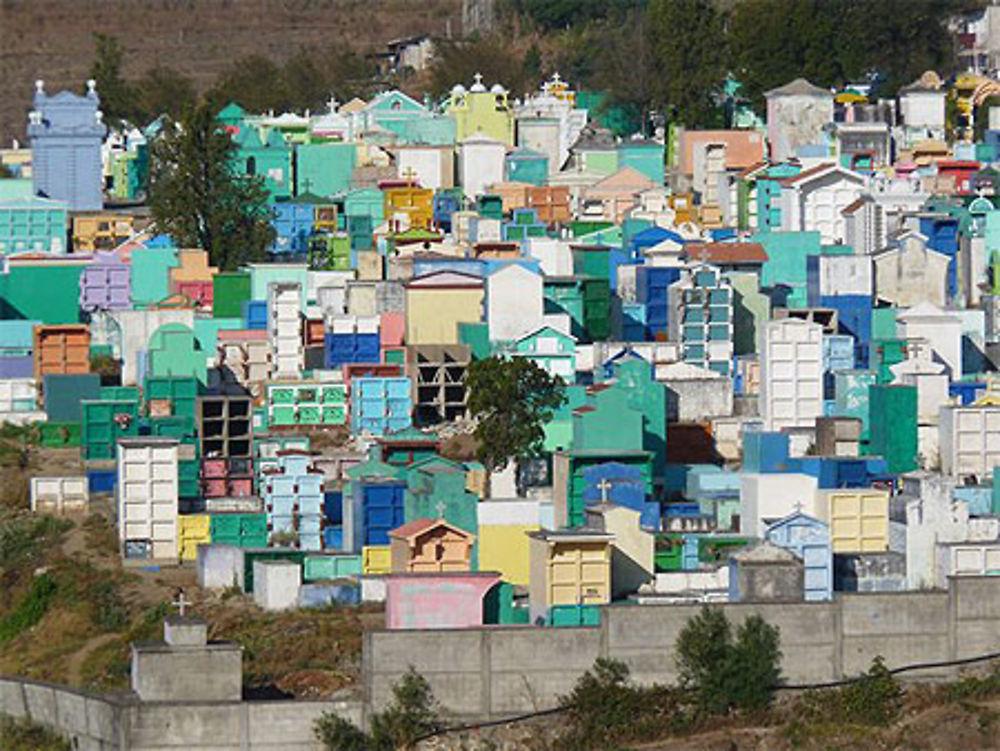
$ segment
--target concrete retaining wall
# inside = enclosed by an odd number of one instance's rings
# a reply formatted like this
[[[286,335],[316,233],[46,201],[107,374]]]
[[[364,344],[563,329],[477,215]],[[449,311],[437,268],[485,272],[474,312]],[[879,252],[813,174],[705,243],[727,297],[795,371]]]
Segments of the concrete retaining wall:
[[[121,723],[123,706],[112,701],[92,696],[66,688],[20,679],[0,678],[0,713],[17,718],[28,717],[37,722],[54,728],[75,740],[78,751],[117,751],[124,748]]]
[[[334,712],[360,725],[362,719],[362,707],[359,702],[303,701],[170,703],[140,703],[134,699],[117,699],[93,696],[64,687],[13,678],[0,678],[0,713],[20,718],[27,716],[64,734],[74,741],[76,751],[286,751],[323,751],[313,735],[313,723],[323,712]]]
[[[665,605],[616,605],[603,608],[600,627],[546,629],[511,627],[437,631],[383,631],[366,633],[363,658],[363,677],[367,710],[378,710],[386,704],[394,684],[410,664],[429,681],[443,707],[464,718],[497,717],[553,707],[598,656],[625,661],[637,682],[672,682],[677,678],[673,649],[677,634],[700,607]],[[952,578],[948,591],[839,594],[833,602],[790,604],[729,604],[721,606],[735,624],[754,612],[780,628],[784,678],[791,683],[823,682],[867,671],[874,656],[882,655],[890,667],[962,658],[1000,651],[1000,577]],[[954,676],[957,668],[937,668],[911,674],[921,678]]]

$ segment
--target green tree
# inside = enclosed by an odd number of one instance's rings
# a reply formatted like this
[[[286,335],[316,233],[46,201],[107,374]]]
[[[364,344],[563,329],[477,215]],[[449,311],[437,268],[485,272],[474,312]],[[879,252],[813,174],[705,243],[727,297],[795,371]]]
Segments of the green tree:
[[[511,51],[509,42],[493,37],[471,40],[457,40],[441,39],[435,41],[435,49],[429,72],[429,84],[431,92],[434,96],[446,95],[456,83],[469,87],[477,73],[481,75],[484,84],[488,87],[498,83],[514,95],[534,88],[539,82],[529,77],[528,72],[533,61]]]
[[[515,357],[508,359],[495,356],[471,363],[467,375],[468,403],[470,414],[479,421],[474,432],[478,443],[477,457],[489,469],[503,468],[511,459],[525,459],[538,455],[542,448],[545,424],[551,420],[555,412],[565,401],[565,385],[561,378],[551,375],[527,358]]]
[[[513,9],[544,30],[562,29],[604,18],[610,13],[629,7],[642,7],[646,0],[513,0]]]
[[[651,0],[646,19],[648,31],[656,42],[654,53],[656,77],[656,102],[669,120],[691,127],[708,127],[720,125],[723,120],[720,98],[728,66],[724,16],[712,0]]]
[[[730,675],[730,659],[732,655],[732,631],[730,622],[721,609],[704,606],[698,615],[691,618],[678,635],[675,647],[681,687],[695,691],[701,708],[713,714],[725,712],[729,704],[726,688]]]
[[[122,78],[122,66],[124,58],[124,50],[116,37],[98,33],[94,37],[95,53],[89,76],[96,82],[96,87],[105,121],[111,124],[119,124],[126,121],[132,122],[138,113],[136,105],[136,93],[133,87]]]
[[[693,692],[699,709],[706,714],[724,714],[733,709],[756,711],[766,708],[772,702],[775,688],[781,681],[780,663],[781,655],[779,630],[756,615],[750,616],[737,630],[734,638],[732,626],[722,609],[704,606],[698,615],[691,618],[678,635],[675,651],[681,686]]]
[[[433,693],[427,681],[411,667],[408,671],[392,689],[393,699],[387,708],[372,717],[370,734],[359,729],[348,721],[332,713],[324,713],[317,721],[314,727],[315,735],[329,751],[392,751],[403,748],[409,748],[415,740],[439,728],[440,722]]]
[[[608,106],[616,105],[636,114],[644,133],[650,125],[650,113],[660,102],[659,52],[647,22],[647,14],[632,10],[595,28],[603,53],[599,58],[593,84],[609,94]]]
[[[192,108],[197,100],[197,93],[191,79],[172,68],[161,65],[157,65],[146,72],[136,85],[138,100],[137,106],[145,122],[150,122],[163,114],[174,120],[180,120],[188,109]]]
[[[177,127],[171,121],[152,145],[149,201],[154,222],[159,231],[169,234],[184,247],[195,247],[207,250],[212,263],[226,270],[232,270],[245,263],[262,259],[273,236],[267,205],[267,193],[259,176],[251,177],[237,175],[232,168],[236,147],[230,137],[218,127],[214,111],[208,103],[202,103],[187,114]]]
[[[743,86],[743,92],[758,110],[763,113],[765,92],[801,75],[820,87],[839,86],[847,82],[872,78],[877,82],[879,96],[892,95],[929,68],[948,74],[955,66],[953,39],[945,23],[953,14],[968,9],[966,0],[742,0],[733,7],[728,26],[731,71]]]
[[[238,60],[222,75],[214,88],[209,93],[208,98],[214,106],[233,101],[237,102],[249,112],[285,111],[289,105],[289,97],[282,68],[263,55],[252,55]]]

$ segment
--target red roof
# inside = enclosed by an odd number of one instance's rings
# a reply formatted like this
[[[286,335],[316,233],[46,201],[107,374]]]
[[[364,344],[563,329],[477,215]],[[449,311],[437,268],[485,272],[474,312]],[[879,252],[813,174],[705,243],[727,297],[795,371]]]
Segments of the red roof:
[[[717,242],[713,243],[693,243],[684,246],[683,254],[687,259],[703,261],[709,263],[723,265],[755,263],[763,263],[769,260],[766,251],[760,243],[738,242]]]
[[[388,532],[389,537],[405,539],[410,539],[420,534],[443,525],[454,531],[471,536],[470,533],[460,529],[442,519],[419,518],[405,524],[395,529]]]
[[[794,176],[783,179],[779,182],[783,186],[790,186],[807,178],[810,178],[837,166],[833,163],[824,163],[805,170]]]
[[[937,165],[939,171],[944,170],[967,170],[974,171],[980,169],[982,165],[978,161],[962,160],[938,160]]]

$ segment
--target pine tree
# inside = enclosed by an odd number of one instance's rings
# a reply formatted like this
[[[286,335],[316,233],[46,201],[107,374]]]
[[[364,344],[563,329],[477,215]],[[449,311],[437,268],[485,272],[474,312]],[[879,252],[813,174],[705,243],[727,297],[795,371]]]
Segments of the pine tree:
[[[183,247],[197,247],[208,251],[211,263],[225,270],[233,270],[246,263],[262,259],[273,237],[267,204],[267,192],[260,177],[239,176],[233,169],[236,146],[228,134],[221,130],[209,105],[204,103],[188,112],[178,125],[169,120],[160,137],[153,143],[149,201],[156,229],[170,235]]]

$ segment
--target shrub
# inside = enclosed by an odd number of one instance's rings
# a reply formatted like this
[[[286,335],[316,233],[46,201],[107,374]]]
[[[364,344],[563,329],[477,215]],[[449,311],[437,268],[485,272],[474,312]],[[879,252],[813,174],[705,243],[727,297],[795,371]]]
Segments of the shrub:
[[[372,717],[372,729],[370,734],[359,729],[348,721],[332,713],[325,713],[315,722],[314,729],[315,735],[329,751],[394,751],[401,748],[409,748],[415,740],[437,729],[440,722],[433,693],[427,681],[411,667],[393,688],[393,700],[386,709]]]
[[[95,606],[94,619],[97,624],[106,631],[120,631],[128,625],[129,619],[128,609],[122,597],[116,582],[106,579],[92,586],[91,595]]]
[[[973,699],[982,699],[1000,694],[1000,662],[996,662],[991,665],[990,670],[987,674],[982,676],[974,675],[968,675],[955,682],[945,686],[945,695],[949,700],[958,702]]]
[[[760,711],[771,704],[775,689],[781,680],[780,665],[780,631],[756,615],[750,616],[737,630],[734,638],[732,626],[721,609],[704,606],[699,614],[690,619],[678,636],[675,649],[682,688],[692,691],[698,710],[708,714],[724,714],[735,708],[745,711]]]
[[[572,751],[587,749],[616,749],[625,741],[641,742],[654,740],[686,727],[686,716],[678,705],[674,691],[658,686],[640,687],[630,684],[628,667],[621,662],[599,658],[592,669],[579,678],[571,694],[561,698],[560,705],[566,709],[566,730],[556,739],[557,748]]]
[[[897,719],[902,709],[903,692],[898,682],[885,665],[884,659],[877,655],[868,671],[853,682],[835,689],[823,689],[806,692],[799,704],[801,716],[815,723],[830,723],[880,727],[887,727]]]
[[[0,749],[7,751],[70,751],[72,744],[63,736],[42,725],[36,723],[27,718],[16,719],[6,715],[0,715]]]
[[[24,631],[38,623],[44,616],[57,592],[57,585],[54,579],[48,574],[42,574],[33,580],[25,596],[13,611],[0,619],[0,645],[12,640]]]

